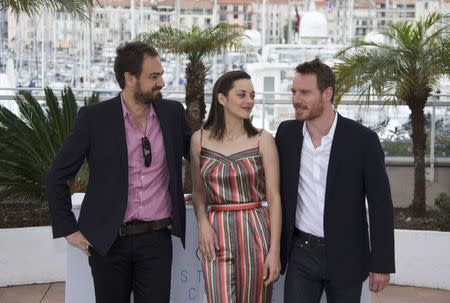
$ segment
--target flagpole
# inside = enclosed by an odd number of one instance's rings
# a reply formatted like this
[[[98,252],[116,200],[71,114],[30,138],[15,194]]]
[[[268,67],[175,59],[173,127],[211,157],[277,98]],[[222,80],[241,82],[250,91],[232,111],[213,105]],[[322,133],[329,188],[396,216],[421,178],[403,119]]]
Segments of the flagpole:
[[[297,4],[295,7],[296,18],[295,31],[294,38],[294,42],[297,42],[299,38],[300,19],[300,15],[297,8]]]
[[[135,4],[135,0],[130,0],[131,19],[131,40],[134,39],[135,35]]]
[[[43,5],[41,9],[42,14],[42,18],[41,39],[41,85],[43,89],[45,86],[46,63],[45,50],[45,39],[47,12],[46,8]]]
[[[143,0],[140,0],[140,17],[139,19],[140,23],[139,21],[140,29],[138,30],[143,31],[143,17],[144,19],[143,12]]]
[[[174,86],[176,91],[177,90],[179,89],[180,68],[180,56],[182,55],[177,55],[176,58],[175,80]],[[175,19],[176,24],[176,28],[180,29],[180,0],[176,0],[175,3],[175,15],[176,21]]]
[[[212,19],[211,26],[216,26],[218,23],[217,12],[217,8],[218,0],[213,0],[213,4]],[[212,62],[213,68],[211,69],[212,71],[212,80],[214,84],[217,78],[217,67],[216,69],[217,61],[217,55],[218,54],[214,53],[213,58],[213,64]]]
[[[262,9],[262,47],[264,47],[266,43],[266,0],[263,0]]]
[[[291,25],[292,27],[291,18],[291,0],[288,0],[288,21],[287,25],[288,29],[288,32],[285,43],[287,43],[287,44],[291,42],[291,36],[292,32]]]

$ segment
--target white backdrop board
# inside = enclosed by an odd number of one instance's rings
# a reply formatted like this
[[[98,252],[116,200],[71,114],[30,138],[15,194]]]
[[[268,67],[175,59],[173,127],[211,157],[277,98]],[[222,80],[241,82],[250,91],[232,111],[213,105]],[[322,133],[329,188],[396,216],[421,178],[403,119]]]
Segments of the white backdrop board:
[[[197,251],[198,232],[193,207],[187,204],[186,209],[186,250],[182,248],[181,241],[177,238],[173,236],[173,257],[171,291],[171,303],[206,303],[206,296],[204,292],[204,285],[198,250]],[[65,298],[65,303],[95,303],[93,283],[87,258],[79,249],[67,244],[67,272]],[[281,276],[274,286],[272,303],[283,303],[283,294],[284,276]],[[74,194],[72,197],[74,214],[78,217],[81,204],[84,194]],[[363,286],[362,302],[366,303],[370,303],[370,294],[368,290],[366,282]],[[323,297],[320,303],[326,303],[326,299]]]

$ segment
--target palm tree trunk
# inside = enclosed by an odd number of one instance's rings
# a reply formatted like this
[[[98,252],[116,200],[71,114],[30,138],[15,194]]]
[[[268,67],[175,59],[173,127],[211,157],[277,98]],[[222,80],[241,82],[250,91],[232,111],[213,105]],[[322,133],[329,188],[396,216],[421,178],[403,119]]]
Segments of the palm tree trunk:
[[[423,107],[417,106],[419,108],[411,108],[412,134],[414,161],[414,195],[411,207],[413,214],[413,216],[418,217],[424,216],[426,211],[425,177],[425,151],[426,145],[425,122]],[[422,102],[414,102],[411,104],[419,104]]]
[[[186,113],[188,121],[189,122],[193,132],[201,128],[204,117],[205,117],[206,111],[204,96],[204,87],[206,72],[206,68],[202,61],[193,60],[187,64],[186,71],[186,97],[185,102],[187,107],[186,109]]]
[[[186,84],[185,89],[186,93],[186,97],[185,101],[186,105],[186,116],[193,132],[194,132],[201,128],[206,113],[206,109],[204,97],[204,87],[206,72],[206,68],[201,60],[191,60],[186,67]],[[190,163],[186,162],[184,168],[184,174],[183,191],[186,193],[192,193],[192,185]]]

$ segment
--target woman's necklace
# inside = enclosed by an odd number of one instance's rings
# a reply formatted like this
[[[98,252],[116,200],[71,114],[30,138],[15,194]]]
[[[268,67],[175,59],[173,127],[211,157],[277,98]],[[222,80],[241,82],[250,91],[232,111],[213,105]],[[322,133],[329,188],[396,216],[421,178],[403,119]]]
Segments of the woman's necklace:
[[[237,135],[233,135],[231,136],[225,135],[226,142],[227,141],[233,141],[237,139],[239,137],[245,133],[245,129],[242,129]]]

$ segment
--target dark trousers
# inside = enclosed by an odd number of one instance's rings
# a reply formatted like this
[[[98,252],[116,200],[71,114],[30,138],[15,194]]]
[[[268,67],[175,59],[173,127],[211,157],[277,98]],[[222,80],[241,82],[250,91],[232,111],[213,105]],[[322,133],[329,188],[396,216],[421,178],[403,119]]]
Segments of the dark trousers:
[[[344,287],[336,285],[327,279],[326,273],[327,271],[327,265],[325,251],[325,244],[320,244],[313,240],[296,235],[294,240],[285,280],[284,303],[319,303],[324,289],[325,291],[328,303],[359,303],[361,299],[362,282],[356,285],[349,287]]]
[[[96,303],[130,303],[130,293],[133,292],[135,303],[165,303],[169,302],[170,296],[171,267],[172,259],[172,250],[171,235],[169,230],[167,228],[157,231],[152,231],[141,234],[129,236],[118,236],[112,247],[108,252],[106,256],[102,256],[96,253],[94,249],[90,249],[89,265],[90,265],[94,283]]]

